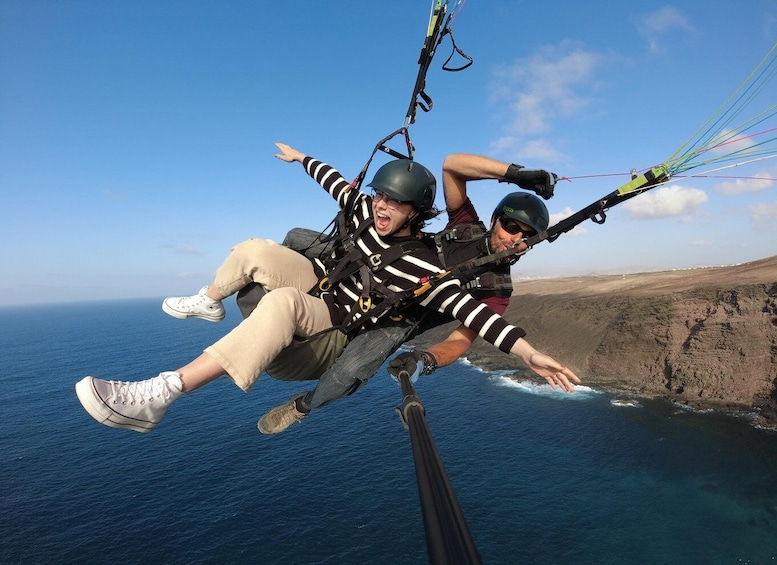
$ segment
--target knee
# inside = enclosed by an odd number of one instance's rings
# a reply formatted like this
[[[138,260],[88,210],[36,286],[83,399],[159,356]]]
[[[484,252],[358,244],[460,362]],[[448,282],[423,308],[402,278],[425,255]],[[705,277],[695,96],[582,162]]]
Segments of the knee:
[[[249,239],[239,243],[232,248],[231,253],[235,258],[250,259],[254,260],[254,261],[267,255],[272,245],[278,245],[271,240],[263,239]]]
[[[275,311],[294,312],[301,306],[302,298],[301,299],[302,292],[296,288],[290,287],[282,287],[273,290],[265,295],[262,300],[262,304],[266,306],[267,309],[271,309]]]

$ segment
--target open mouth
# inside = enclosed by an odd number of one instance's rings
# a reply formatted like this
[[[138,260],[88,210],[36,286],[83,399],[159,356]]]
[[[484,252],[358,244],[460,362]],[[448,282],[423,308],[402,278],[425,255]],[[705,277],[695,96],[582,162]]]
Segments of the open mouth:
[[[389,216],[379,213],[375,215],[375,226],[377,230],[384,231],[388,231],[391,221]]]

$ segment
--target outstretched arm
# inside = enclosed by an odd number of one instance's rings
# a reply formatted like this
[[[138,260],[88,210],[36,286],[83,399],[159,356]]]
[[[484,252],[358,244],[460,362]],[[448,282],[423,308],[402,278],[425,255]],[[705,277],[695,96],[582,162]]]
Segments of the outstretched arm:
[[[400,354],[389,365],[389,373],[396,377],[400,371],[404,370],[412,374],[417,362],[419,372],[424,369],[424,352],[431,353],[436,363],[432,370],[449,365],[466,353],[470,346],[477,336],[475,332],[462,325],[455,329],[446,339],[427,348],[423,351],[417,350]],[[547,355],[536,350],[525,339],[521,338],[515,344],[510,351],[513,355],[518,355],[529,368],[542,377],[554,388],[559,387],[566,392],[574,392],[575,388],[572,383],[580,384],[580,380],[576,374]],[[429,374],[430,370],[421,374]]]
[[[344,207],[348,198],[358,198],[361,193],[357,191],[351,191],[349,182],[344,179],[340,172],[330,166],[299,151],[284,143],[276,142],[275,145],[279,149],[279,153],[275,154],[276,158],[289,163],[298,162],[303,166],[308,174],[337,201],[341,208]]]
[[[521,357],[525,364],[536,373],[544,378],[554,389],[558,387],[567,392],[574,392],[574,383],[579,384],[581,382],[574,372],[560,364],[550,357],[538,351],[522,338],[515,343],[510,353]],[[455,330],[443,341],[424,349],[433,355],[437,363],[437,369],[452,363],[467,351],[477,336],[475,332],[462,325]]]
[[[575,390],[570,381],[579,382],[576,375],[550,357],[539,352],[522,338],[527,334],[523,329],[512,325],[485,304],[478,301],[460,287],[455,280],[450,280],[433,287],[422,301],[420,305],[436,309],[440,312],[451,314],[470,329],[484,339],[504,352],[521,357],[528,367],[547,380],[553,387],[560,386],[563,390],[570,391]]]

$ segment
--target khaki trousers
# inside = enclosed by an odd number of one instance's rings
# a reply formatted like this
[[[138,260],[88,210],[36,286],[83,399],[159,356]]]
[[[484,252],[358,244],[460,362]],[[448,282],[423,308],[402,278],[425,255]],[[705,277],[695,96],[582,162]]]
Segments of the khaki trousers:
[[[264,285],[267,290],[271,290],[259,303],[255,310],[235,328],[205,351],[218,362],[235,384],[245,391],[250,389],[265,369],[280,352],[284,348],[291,344],[294,335],[306,337],[333,327],[328,307],[324,301],[306,293],[318,282],[311,261],[298,253],[269,240],[251,239],[237,245],[217,271],[214,284],[226,296],[230,296],[252,281]]]

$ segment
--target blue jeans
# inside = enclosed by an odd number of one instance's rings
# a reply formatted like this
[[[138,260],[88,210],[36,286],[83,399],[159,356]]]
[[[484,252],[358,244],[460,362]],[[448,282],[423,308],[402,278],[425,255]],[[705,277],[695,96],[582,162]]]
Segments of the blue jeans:
[[[354,392],[377,372],[385,361],[409,338],[414,328],[410,322],[402,321],[400,322],[387,322],[363,331],[356,335],[345,348],[334,364],[319,379],[315,390],[308,392],[301,402],[311,409],[318,408]]]
[[[414,324],[406,320],[395,322],[382,320],[379,325],[363,330],[352,339],[332,366],[320,377],[314,390],[308,392],[302,400],[303,405],[312,409],[321,407],[333,401],[353,393],[376,373],[387,359],[406,341],[410,339],[415,329]],[[317,239],[319,232],[302,228],[294,228],[287,233],[283,245],[300,252],[311,258],[320,257],[327,245]]]

